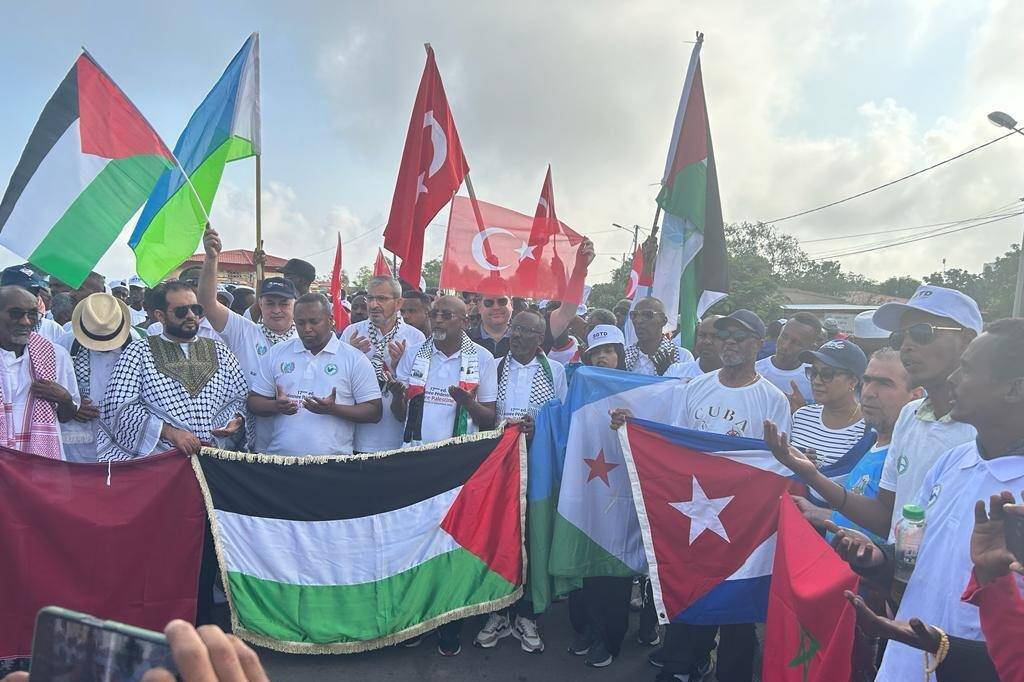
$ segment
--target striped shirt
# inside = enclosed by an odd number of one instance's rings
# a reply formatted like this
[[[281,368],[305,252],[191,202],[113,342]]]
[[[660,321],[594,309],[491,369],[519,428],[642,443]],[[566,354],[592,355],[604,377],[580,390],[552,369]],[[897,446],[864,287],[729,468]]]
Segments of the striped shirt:
[[[817,464],[819,468],[832,464],[849,451],[865,434],[865,423],[862,419],[844,428],[836,430],[826,427],[822,421],[823,404],[814,404],[800,408],[793,415],[793,422],[790,442],[799,449],[813,449],[817,454]]]

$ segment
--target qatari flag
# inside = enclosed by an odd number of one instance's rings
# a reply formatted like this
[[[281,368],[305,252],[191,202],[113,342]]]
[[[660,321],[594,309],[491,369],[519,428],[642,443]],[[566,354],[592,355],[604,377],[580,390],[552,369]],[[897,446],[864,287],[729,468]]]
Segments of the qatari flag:
[[[5,503],[0,505],[0,646],[0,660],[29,656],[36,614],[43,606],[54,605],[158,631],[174,618],[194,621],[200,559],[202,554],[205,511],[191,461],[175,451],[133,461],[104,464],[71,463],[0,448],[0,479]]]

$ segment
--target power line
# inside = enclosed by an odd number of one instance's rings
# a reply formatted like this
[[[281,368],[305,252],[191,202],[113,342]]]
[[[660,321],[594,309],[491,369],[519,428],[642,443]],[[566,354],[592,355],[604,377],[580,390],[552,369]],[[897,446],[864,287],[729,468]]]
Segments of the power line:
[[[988,217],[1015,215],[1011,213],[1001,215],[997,212],[1005,210],[1019,202],[1015,201],[1006,205],[969,218],[898,228],[889,228],[876,231],[855,233],[830,237],[806,240],[798,238],[801,244],[808,244],[849,239],[867,236],[872,236],[940,227],[950,227]]]
[[[966,150],[954,156],[941,161],[930,166],[853,195],[813,208],[779,218],[762,221],[769,224],[781,222],[829,208],[855,199],[888,187],[936,168],[1000,141],[1018,132],[1014,130],[982,144]]]

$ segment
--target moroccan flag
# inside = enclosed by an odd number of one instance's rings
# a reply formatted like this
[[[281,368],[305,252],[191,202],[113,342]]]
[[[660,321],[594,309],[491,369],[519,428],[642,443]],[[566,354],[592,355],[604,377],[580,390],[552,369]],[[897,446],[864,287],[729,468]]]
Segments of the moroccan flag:
[[[330,293],[332,305],[332,315],[337,333],[343,330],[351,323],[351,318],[348,310],[344,307],[341,296],[342,290],[341,280],[342,260],[342,243],[340,234],[338,232],[336,252],[332,273],[330,288]]]
[[[173,618],[194,621],[200,560],[203,546],[204,514],[200,491],[188,459],[175,451],[132,461],[103,464],[70,463],[0,448],[0,478],[6,502],[0,506],[0,606],[0,660],[29,656],[36,614],[43,606],[54,605],[159,631]]]
[[[765,635],[762,679],[784,682],[830,682],[834,680],[849,680],[851,675],[851,656],[856,618],[854,608],[843,596],[843,590],[857,591],[858,577],[806,520],[789,495],[785,495],[780,506],[778,532]]]
[[[381,276],[394,278],[394,274],[384,255],[382,250],[378,247],[378,253],[374,263],[373,276]]]
[[[449,440],[423,448],[398,450],[365,457],[282,457],[204,450],[194,463],[208,502],[223,579],[229,597],[234,634],[261,646],[293,653],[351,653],[384,647],[429,631],[446,622],[496,610],[514,602],[522,593],[524,552],[521,516],[525,504],[526,448],[517,428]]]
[[[483,220],[484,229],[480,231],[471,199],[458,196],[453,199],[440,279],[440,288],[494,295],[508,295],[564,301],[579,305],[583,299],[583,282],[572,281],[561,263],[574,264],[580,243],[573,244],[570,236],[562,231],[549,235],[547,244],[542,248],[531,243],[535,221],[533,217],[481,201],[476,202]],[[528,267],[524,267],[527,261],[534,261]]]
[[[664,213],[660,244],[655,268],[652,295],[662,300],[669,318],[668,327],[679,326],[684,348],[692,347],[697,322],[706,309],[728,294],[728,276],[724,230],[715,161],[713,151],[700,63],[701,34],[692,53],[676,117],[661,190],[656,201]]]
[[[260,154],[259,38],[257,33],[253,33],[234,57],[215,85],[192,116],[177,142],[174,152],[181,165],[163,173],[149,197],[128,243],[135,252],[137,273],[149,286],[154,286],[192,254],[201,239],[209,212],[227,162]]]
[[[149,194],[162,172],[175,164],[174,157],[149,123],[87,52],[83,51],[42,111],[0,204],[0,244],[74,288],[81,284]]]
[[[385,232],[384,247],[402,259],[399,275],[405,282],[416,283],[420,281],[425,230],[443,206],[451,200],[469,170],[447,100],[432,48],[428,46],[426,63],[417,94]]]
[[[636,249],[633,256],[630,273],[625,292],[625,298],[632,300],[634,299],[640,287],[650,287],[652,283],[652,279],[649,273],[644,272],[644,265],[643,248],[640,244]]]
[[[765,619],[778,519],[779,498],[790,486],[789,471],[778,463],[762,441],[682,429],[647,421],[630,421],[619,436],[644,539],[657,615],[661,623],[729,624],[759,622]]]

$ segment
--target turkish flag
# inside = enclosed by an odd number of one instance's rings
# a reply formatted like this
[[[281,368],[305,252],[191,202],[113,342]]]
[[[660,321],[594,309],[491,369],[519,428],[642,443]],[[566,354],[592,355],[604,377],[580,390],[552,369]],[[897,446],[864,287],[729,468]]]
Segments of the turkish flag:
[[[529,244],[536,246],[542,246],[548,243],[549,238],[560,233],[568,237],[571,244],[575,246],[582,242],[583,237],[564,224],[559,222],[557,218],[553,193],[552,172],[549,164],[541,190],[534,218]]]
[[[789,495],[785,495],[781,504],[765,634],[762,679],[784,682],[822,682],[851,679],[853,641],[856,618],[854,607],[843,597],[843,590],[857,591],[859,579],[803,516]]]
[[[341,280],[342,258],[342,244],[339,232],[330,288],[333,318],[336,332],[340,332],[348,326],[351,320],[349,312],[342,303],[341,295],[342,291]]]
[[[373,272],[373,276],[395,277],[381,249],[378,247],[378,253],[374,265]]]
[[[644,265],[643,250],[642,246],[638,246],[635,251],[631,265],[631,269],[625,292],[625,298],[632,300],[640,286],[645,286],[650,287],[653,283],[650,275],[644,272]]]
[[[777,526],[779,498],[788,488],[791,479],[773,471],[737,461],[731,457],[675,442],[656,430],[631,422],[626,433],[643,499],[643,506],[650,532],[657,574],[665,610],[663,620],[672,621],[702,597],[735,573],[761,545],[775,533]],[[720,623],[739,622],[724,615]],[[706,436],[707,440],[727,440],[722,436]],[[772,459],[771,453],[764,451],[765,462]]]
[[[385,233],[384,247],[401,258],[400,277],[407,282],[416,283],[420,281],[425,230],[431,221],[459,188],[469,169],[446,97],[432,49],[428,46],[426,63],[417,93]]]
[[[453,199],[441,272],[440,288],[494,295],[507,295],[564,301],[579,305],[583,297],[583,282],[571,277],[562,262],[574,265],[580,242],[573,244],[572,239],[562,230],[547,235],[543,244],[533,243],[535,218],[495,205],[480,201],[476,202],[482,220],[483,230],[479,227],[471,199],[458,196]]]

